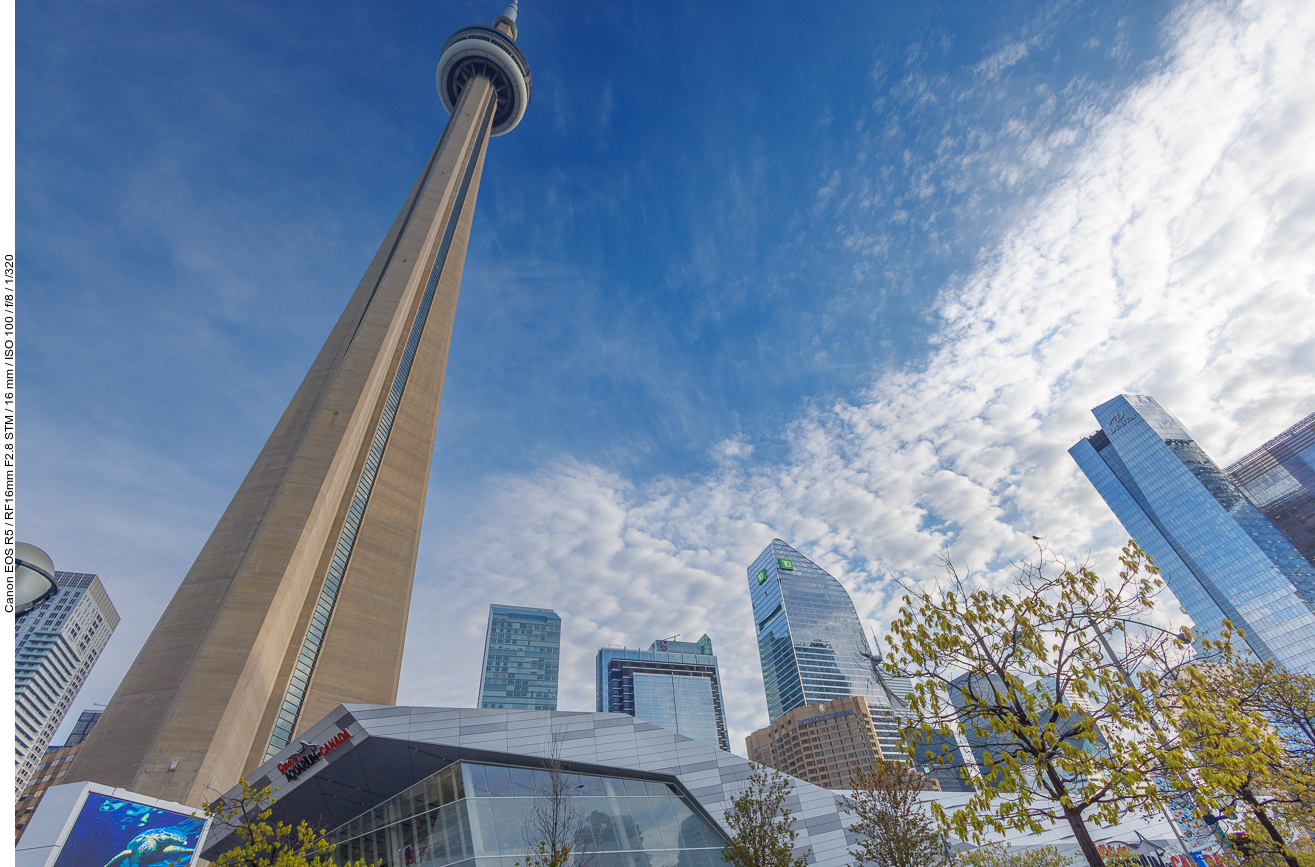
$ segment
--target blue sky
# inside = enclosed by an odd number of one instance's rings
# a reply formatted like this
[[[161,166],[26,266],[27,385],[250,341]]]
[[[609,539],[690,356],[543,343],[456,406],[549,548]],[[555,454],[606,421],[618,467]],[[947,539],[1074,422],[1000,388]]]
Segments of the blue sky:
[[[470,705],[488,602],[517,600],[556,608],[564,618],[563,709],[592,708],[592,655],[600,645],[709,632],[725,667],[734,741],[767,721],[743,569],[775,535],[842,577],[874,629],[888,618],[892,581],[934,579],[937,551],[997,574],[1036,532],[1061,550],[1107,563],[1122,532],[1064,452],[1095,425],[1088,409],[1120,391],[1150,392],[1175,411],[1221,461],[1236,458],[1315,408],[1311,240],[1315,229],[1315,101],[1306,89],[1315,21],[1301,2],[1017,2],[794,4],[535,4],[522,8],[520,41],[534,70],[535,96],[520,127],[490,144],[449,361],[400,701]],[[21,536],[49,550],[58,568],[100,573],[125,619],[75,708],[107,699],[258,451],[370,259],[446,120],[432,81],[440,45],[458,25],[491,20],[497,4],[19,4],[18,233],[21,278]]]

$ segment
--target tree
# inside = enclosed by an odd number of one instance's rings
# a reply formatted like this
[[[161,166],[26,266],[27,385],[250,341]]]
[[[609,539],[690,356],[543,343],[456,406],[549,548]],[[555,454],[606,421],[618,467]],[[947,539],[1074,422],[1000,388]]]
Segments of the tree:
[[[979,840],[984,830],[1042,832],[1042,822],[1066,821],[1090,867],[1104,867],[1086,821],[1114,824],[1128,809],[1160,807],[1163,795],[1155,781],[1184,770],[1181,746],[1168,734],[1152,737],[1157,701],[1191,658],[1191,634],[1174,636],[1158,631],[1129,629],[1130,622],[1147,613],[1163,585],[1147,555],[1132,541],[1123,549],[1118,580],[1106,583],[1085,565],[1072,567],[1039,544],[1037,560],[1017,563],[1017,576],[1000,590],[989,590],[945,560],[946,580],[927,591],[907,586],[900,613],[890,628],[887,672],[917,681],[909,703],[918,720],[906,737],[914,763],[948,761],[948,756],[919,756],[916,752],[946,733],[958,733],[985,750],[985,763],[971,799],[951,817],[935,802],[932,809],[942,827],[965,839]],[[1221,641],[1196,641],[1198,651],[1228,649],[1227,636]],[[1116,649],[1107,641],[1111,634],[1120,639]],[[945,701],[952,689],[957,709]]]
[[[853,793],[841,798],[841,806],[857,818],[850,830],[860,838],[850,853],[856,862],[874,867],[939,867],[947,862],[943,835],[920,802],[919,793],[923,790],[924,778],[915,771],[897,762],[883,760],[876,763],[872,770],[860,772],[852,778]]]
[[[580,786],[576,777],[569,772],[560,756],[562,739],[560,733],[553,732],[544,774],[535,773],[535,795],[522,830],[522,838],[530,850],[523,862],[518,862],[519,867],[563,867],[575,857],[576,867],[587,867],[591,862],[588,856],[591,847],[583,813],[576,799]]]
[[[1023,849],[1015,849],[1005,844],[996,842],[958,853],[958,862],[961,867],[1071,867],[1072,859],[1062,853],[1054,846],[1042,846]]]
[[[793,858],[793,845],[799,833],[792,828],[792,813],[783,805],[791,787],[786,776],[770,768],[762,767],[749,777],[746,788],[733,798],[724,819],[734,835],[722,852],[723,859],[734,867],[804,867],[807,856]]]
[[[1308,867],[1314,853],[1299,844],[1297,829],[1315,817],[1315,676],[1291,672],[1271,662],[1230,659],[1223,663],[1195,666],[1181,673],[1169,712],[1182,734],[1183,747],[1191,757],[1193,788],[1199,811],[1209,822],[1228,816],[1231,825],[1241,825],[1242,853],[1247,861],[1259,863],[1285,862],[1288,867]]]
[[[218,799],[202,806],[213,821],[212,826],[227,827],[239,841],[237,846],[225,852],[210,863],[216,867],[334,867],[335,863],[331,856],[333,847],[325,837],[325,833],[304,820],[294,826],[284,822],[271,822],[273,797],[269,787],[255,790],[243,779],[240,794],[228,800]],[[346,863],[341,867],[369,867],[364,860]]]

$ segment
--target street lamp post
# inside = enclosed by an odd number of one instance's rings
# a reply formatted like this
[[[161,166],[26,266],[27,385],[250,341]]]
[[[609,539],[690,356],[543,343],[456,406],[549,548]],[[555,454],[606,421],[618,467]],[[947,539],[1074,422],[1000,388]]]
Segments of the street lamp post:
[[[58,586],[55,580],[53,560],[43,550],[27,543],[19,542],[15,547],[14,601],[16,619],[20,619],[30,613],[58,592]]]
[[[1106,638],[1104,631],[1099,627],[1089,609],[1086,613],[1090,626],[1124,682],[1131,689],[1137,689],[1132,678]],[[1160,807],[1184,854],[1191,858],[1191,853],[1172,815],[1162,802]],[[1164,731],[1160,726],[1153,711],[1149,715],[1149,720],[1161,747],[1165,747],[1167,739]],[[1186,636],[1182,633],[1175,634],[1161,628],[1135,621],[1124,620],[1144,627],[1157,630],[1173,637],[1177,640],[1183,640]]]

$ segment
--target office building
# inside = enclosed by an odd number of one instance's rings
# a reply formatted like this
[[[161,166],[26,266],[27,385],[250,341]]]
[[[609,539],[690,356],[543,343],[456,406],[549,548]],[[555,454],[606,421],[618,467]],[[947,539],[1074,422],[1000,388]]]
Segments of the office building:
[[[522,710],[557,710],[561,618],[550,609],[528,608],[495,604],[490,606],[477,704],[482,708]]]
[[[835,699],[818,705],[805,705],[787,712],[767,727],[751,733],[746,739],[747,754],[750,759],[821,787],[832,789],[851,788],[855,774],[870,770],[884,758],[866,699],[862,695]],[[896,755],[893,759],[904,762],[904,755]],[[928,788],[940,788],[932,782]]]
[[[1228,467],[1226,471],[1246,497],[1270,519],[1307,560],[1315,563],[1315,412],[1262,446]]]
[[[64,745],[68,747],[83,743],[102,715],[102,710],[89,709],[82,711]]]
[[[914,767],[930,779],[936,781],[941,791],[950,792],[974,792],[974,780],[981,779],[981,773],[968,741],[962,734],[956,731],[935,731],[928,738],[917,732],[911,735],[912,745],[915,751]]]
[[[996,674],[987,675],[980,672],[967,672],[953,679],[948,690],[949,697],[960,723],[965,728],[965,737],[975,762],[983,771],[991,764],[998,763],[1013,742],[1010,738],[990,731],[990,717],[977,715],[970,708],[971,703],[964,693],[965,689],[971,695],[981,696],[983,700],[989,701],[996,692],[1002,695],[1007,692],[1003,680]]]
[[[127,789],[151,798],[198,806],[295,741],[300,731],[343,701],[388,705],[396,699],[408,613],[448,350],[472,220],[489,140],[516,127],[531,97],[531,72],[516,42],[515,4],[490,25],[458,29],[441,49],[436,85],[450,117],[370,265],[290,403],[76,759],[68,778]]]
[[[120,619],[99,578],[93,574],[56,571],[54,575],[59,591],[41,607],[16,623],[15,650],[15,681],[16,795],[20,795],[43,760],[43,755]]]
[[[73,761],[86,737],[99,719],[102,712],[97,710],[84,710],[74,725],[69,737],[61,747],[51,746],[47,747],[29,782],[16,802],[16,837],[20,838],[47,789],[63,783]]]
[[[306,746],[289,747],[253,770],[247,781],[256,788],[270,787],[272,819],[295,825],[303,819],[328,830],[331,863],[357,858],[386,867],[469,867],[524,862],[535,843],[526,841],[525,820],[554,773],[566,774],[563,816],[576,863],[642,867],[722,867],[720,853],[730,835],[724,815],[757,766],[749,760],[627,715],[417,707],[340,706],[301,732]],[[812,867],[850,867],[852,814],[841,803],[846,794],[787,777],[786,803],[796,815],[795,857],[807,856]],[[93,783],[58,786],[47,795],[16,852],[17,867],[38,867],[67,838]],[[1162,816],[1131,812],[1109,827],[1090,826],[1095,843],[1127,845],[1153,854],[1172,845],[1173,832]],[[1010,831],[1007,841],[1016,846],[1054,845],[1064,855],[1076,854],[1077,844],[1062,821],[1030,836]],[[238,842],[231,828],[216,824],[200,846],[200,857],[211,862]],[[936,801],[951,814],[968,800],[969,794],[927,791],[921,800]],[[981,843],[994,843],[1005,837],[986,830]],[[238,795],[236,787],[219,797]]]
[[[1015,754],[1017,742],[1014,738],[991,730],[993,715],[975,710],[979,703],[993,704],[1008,696],[1008,689],[1000,676],[979,671],[965,673],[952,680],[948,690],[949,696],[959,721],[966,731],[958,740],[959,751],[943,737],[933,737],[933,753],[938,743],[950,746],[949,765],[963,766],[969,754],[976,765],[965,768],[969,777],[979,779],[987,772],[989,765],[1000,763],[1006,756]],[[1090,702],[1068,692],[1063,699],[1070,715],[1055,724],[1055,735],[1103,760],[1110,757],[1109,744],[1099,728],[1094,726],[1094,736],[1074,737],[1076,730],[1094,716]],[[1040,707],[1047,707],[1055,694],[1054,678],[1042,678],[1033,683],[1028,692],[1040,697]]]
[[[873,654],[851,598],[837,580],[778,538],[765,549],[748,569],[748,580],[756,626],[770,721],[774,722],[797,707],[826,703],[845,696],[865,696],[883,753],[889,757],[904,756],[898,732],[901,719],[910,718],[906,697],[913,688],[907,678],[896,678],[874,670],[868,660]]]
[[[83,710],[63,746],[51,746],[47,747],[29,782],[20,795],[16,805],[16,834],[19,839],[47,789],[63,783],[73,760],[80,750],[82,744],[100,717],[101,712],[97,710]]]
[[[1242,486],[1211,459],[1179,421],[1152,398],[1138,395],[1121,395],[1092,410],[1102,429],[1074,445],[1069,452],[1129,533],[1153,557],[1161,575],[1203,636],[1218,636],[1225,618],[1246,633],[1244,643],[1260,660],[1276,662],[1299,671],[1315,672],[1315,567],[1274,522],[1244,494]],[[1278,503],[1265,495],[1264,473],[1280,484],[1284,473],[1297,479],[1308,465],[1304,452],[1284,445],[1243,460],[1243,477],[1262,502]],[[1275,463],[1257,477],[1252,471],[1271,460]],[[1304,441],[1300,431],[1286,442],[1296,444]],[[1300,502],[1300,492],[1283,482],[1286,487]]]
[[[602,713],[544,713],[503,709],[341,707],[307,733],[309,743],[337,745],[322,759],[291,775],[278,769],[287,761],[271,761],[252,772],[252,785],[272,787],[274,819],[286,821],[313,815],[321,827],[329,828],[335,863],[358,857],[390,867],[481,864],[494,855],[520,862],[535,843],[523,834],[527,816],[548,786],[550,772],[567,773],[563,813],[575,861],[622,867],[722,867],[721,849],[729,842],[722,818],[730,800],[754,769],[748,760],[632,716]],[[822,867],[838,867],[843,862],[827,858],[835,842],[843,852],[845,839],[839,823],[808,822],[795,845],[811,847]],[[834,795],[794,780],[791,794],[804,797],[813,815],[827,808],[838,817]],[[237,842],[225,828],[214,829],[200,855],[210,861]]]
[[[600,648],[596,658],[596,708],[597,712],[626,713],[702,742],[729,751],[730,747],[717,660],[709,637],[705,635],[697,642],[683,642],[670,639],[654,641],[647,651],[613,648]]]
[[[18,797],[15,807],[16,821],[16,839],[20,839],[45,793],[50,787],[62,784],[72,761],[81,748],[81,742],[74,744],[67,744],[61,747],[47,749],[34,771],[31,780]]]

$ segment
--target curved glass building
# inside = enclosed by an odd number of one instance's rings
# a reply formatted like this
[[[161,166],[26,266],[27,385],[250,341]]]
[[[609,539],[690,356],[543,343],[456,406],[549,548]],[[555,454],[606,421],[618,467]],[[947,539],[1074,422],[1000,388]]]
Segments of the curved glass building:
[[[755,619],[769,713],[772,722],[795,708],[848,696],[863,695],[867,700],[884,754],[892,756],[901,755],[896,717],[908,711],[904,699],[913,688],[906,678],[876,677],[863,655],[872,651],[849,594],[837,580],[780,539],[774,539],[748,569],[748,579]]]
[[[536,843],[526,832],[536,826],[537,812],[556,806],[566,819],[561,824],[578,863],[594,862],[611,867],[721,867],[725,838],[673,783],[613,776],[567,773],[555,788],[551,770],[529,766],[460,762],[426,778],[326,835],[339,865],[361,860],[399,867],[418,865],[477,867],[514,867],[524,862]],[[571,795],[555,804],[548,794],[564,785]]]

